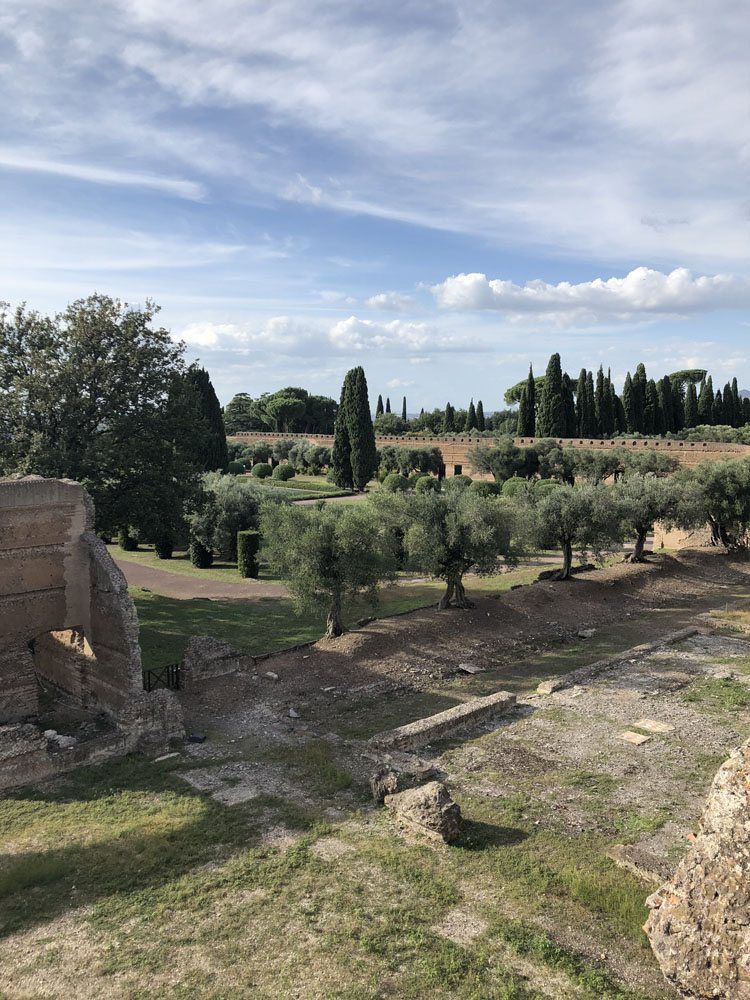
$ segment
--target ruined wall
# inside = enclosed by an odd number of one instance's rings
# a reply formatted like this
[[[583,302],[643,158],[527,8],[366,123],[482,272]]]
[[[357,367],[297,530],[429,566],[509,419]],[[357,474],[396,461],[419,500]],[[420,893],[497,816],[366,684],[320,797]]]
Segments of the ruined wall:
[[[609,440],[595,439],[567,438],[558,440],[559,445],[601,451],[617,446],[622,446],[632,450],[641,450],[648,448],[662,450],[676,457],[683,465],[694,466],[705,460],[726,457],[750,457],[750,445],[709,442],[692,442],[657,439],[639,439],[621,438]],[[404,447],[416,447],[435,446],[441,449],[448,477],[453,475],[457,465],[466,474],[472,469],[468,453],[480,443],[491,445],[493,439],[466,436],[444,437],[403,436],[376,436],[376,445],[379,449],[385,445]],[[247,442],[264,441],[272,442],[283,439],[304,440],[330,447],[333,443],[332,435],[306,434],[287,434],[251,431],[229,436],[228,440]],[[520,447],[531,446],[540,438],[513,438],[515,444]],[[478,478],[493,478],[490,476],[482,476]]]
[[[736,750],[715,776],[700,824],[700,832],[692,848],[679,864],[672,879],[649,898],[647,904],[652,910],[645,928],[664,975],[688,995],[705,998],[721,996],[733,1000],[748,1000],[750,996],[750,744],[749,740]]]

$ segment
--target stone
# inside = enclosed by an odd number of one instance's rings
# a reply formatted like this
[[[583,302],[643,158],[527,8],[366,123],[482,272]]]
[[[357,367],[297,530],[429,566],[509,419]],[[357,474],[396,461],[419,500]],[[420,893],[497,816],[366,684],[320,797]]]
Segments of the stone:
[[[202,682],[218,677],[238,673],[249,672],[255,665],[254,658],[236,649],[229,644],[205,635],[197,635],[190,638],[184,651],[181,663],[180,685],[183,690],[191,690]]]
[[[77,745],[77,741],[75,737],[68,736],[59,734],[55,734],[55,736],[51,738],[49,742],[58,749],[70,749]]]
[[[461,826],[461,815],[459,806],[452,800],[444,784],[436,780],[420,787],[385,796],[384,803],[397,825],[407,832],[420,835],[437,842],[452,843],[459,837]]]
[[[200,732],[196,732],[190,734],[188,738],[188,742],[201,744],[206,741],[206,735]]]
[[[549,695],[564,688],[566,684],[565,680],[561,678],[553,678],[549,680],[540,682],[536,690],[538,694],[545,695]]]
[[[172,752],[165,754],[161,755],[155,758],[153,762],[157,763],[158,762],[162,762],[179,756],[179,752]]]
[[[472,699],[447,710],[371,737],[370,742],[374,746],[385,749],[409,749],[427,746],[430,741],[459,730],[468,728],[486,720],[509,712],[516,705],[516,697],[512,693],[501,691],[484,697]]]
[[[458,666],[460,671],[469,674],[476,674],[480,673],[485,672],[484,668],[472,663],[460,663]]]
[[[665,977],[683,992],[699,998],[722,997],[732,1000],[748,1000],[750,992],[750,740],[734,751],[715,776],[701,820],[699,833],[694,844],[677,867],[671,879],[647,899],[651,911],[644,929]]]
[[[634,745],[640,745],[650,740],[651,736],[647,736],[631,731],[625,731],[619,734],[619,738],[628,742]]]
[[[290,707],[288,711],[288,716],[293,719],[299,719],[299,714],[294,710],[295,709]]]
[[[398,776],[395,771],[384,765],[376,770],[371,776],[370,781],[370,785],[374,801],[378,804],[382,804],[386,796],[394,794],[398,792]]]
[[[630,845],[616,844],[606,852],[607,856],[619,866],[634,873],[643,880],[651,882],[656,885],[661,885],[671,875],[673,866],[667,861],[636,845]]]
[[[593,638],[596,632],[595,628],[579,628],[576,634],[578,638],[584,639],[588,639]]]
[[[273,681],[279,681],[279,675],[272,671],[266,671],[263,676]]]
[[[650,733],[661,734],[669,733],[675,731],[675,726],[671,724],[651,719],[644,718],[633,723],[634,727]]]

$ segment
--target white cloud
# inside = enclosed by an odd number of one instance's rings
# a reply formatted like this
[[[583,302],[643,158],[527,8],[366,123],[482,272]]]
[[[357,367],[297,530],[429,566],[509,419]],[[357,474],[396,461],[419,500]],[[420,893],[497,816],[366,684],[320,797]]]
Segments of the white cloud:
[[[360,351],[366,348],[387,349],[400,348],[406,350],[421,350],[427,346],[433,346],[438,339],[426,324],[396,320],[383,323],[351,316],[338,322],[330,329],[329,337],[331,344],[338,349]]]
[[[402,312],[411,310],[416,304],[416,300],[413,297],[390,291],[392,292],[379,293],[365,300],[365,305],[370,308],[394,312]]]
[[[192,181],[144,173],[134,172],[88,164],[62,162],[33,155],[25,155],[14,150],[0,149],[0,167],[16,170],[44,173],[97,184],[144,188],[161,191],[179,198],[200,202],[205,196],[205,191],[202,185]]]
[[[640,266],[622,278],[597,279],[576,284],[564,282],[554,285],[535,279],[522,286],[506,280],[489,280],[481,273],[459,274],[431,287],[437,305],[444,310],[498,310],[514,318],[530,314],[557,320],[572,316],[578,321],[584,321],[661,317],[677,317],[750,306],[750,282],[725,274],[695,277],[686,268],[678,268],[668,274]]]
[[[173,334],[175,340],[185,340],[189,345],[217,349],[226,349],[246,352],[255,349],[263,349],[283,354],[297,353],[310,346],[316,336],[310,328],[287,316],[271,317],[258,327],[233,323],[217,323],[209,321],[200,321],[189,324]]]
[[[405,388],[410,386],[415,383],[412,381],[395,378],[390,380],[386,383],[388,388],[392,389],[401,388]]]

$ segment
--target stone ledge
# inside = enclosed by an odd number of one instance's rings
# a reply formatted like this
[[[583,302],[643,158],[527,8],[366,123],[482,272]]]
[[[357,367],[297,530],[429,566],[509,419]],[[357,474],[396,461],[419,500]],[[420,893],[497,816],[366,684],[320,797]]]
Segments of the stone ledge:
[[[627,660],[640,658],[665,646],[679,642],[698,634],[705,634],[707,629],[703,627],[690,627],[667,634],[652,642],[641,644],[574,670],[568,673],[556,676],[540,683],[536,689],[538,694],[547,695],[590,679],[602,672]]]
[[[382,732],[370,738],[370,744],[383,749],[406,749],[420,747],[440,737],[471,726],[481,721],[504,713],[512,709],[516,703],[516,696],[504,690],[488,696],[471,700],[447,710],[391,730]]]

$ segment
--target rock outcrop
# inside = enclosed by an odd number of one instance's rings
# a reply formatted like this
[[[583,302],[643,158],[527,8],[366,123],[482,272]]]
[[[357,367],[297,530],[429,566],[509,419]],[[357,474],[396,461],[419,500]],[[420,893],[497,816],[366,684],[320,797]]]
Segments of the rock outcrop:
[[[430,839],[450,843],[456,840],[460,832],[461,824],[461,815],[459,806],[453,802],[444,784],[435,780],[420,787],[385,796],[384,803],[398,825],[407,832],[424,836]]]
[[[651,910],[645,929],[664,975],[687,995],[702,998],[722,997],[731,1000],[750,1000],[750,744],[749,740],[736,750],[715,776],[700,824],[701,828],[694,845],[678,866],[672,879],[646,901]]]

